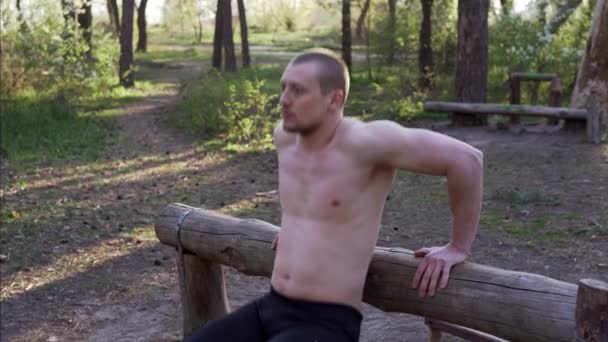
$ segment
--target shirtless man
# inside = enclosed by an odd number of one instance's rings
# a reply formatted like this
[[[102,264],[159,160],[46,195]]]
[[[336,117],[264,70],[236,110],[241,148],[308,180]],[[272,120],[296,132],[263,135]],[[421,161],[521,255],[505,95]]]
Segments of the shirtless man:
[[[404,286],[418,287],[420,296],[434,296],[437,290],[447,285],[451,266],[465,261],[475,235],[480,213],[482,190],[482,153],[469,145],[444,135],[421,129],[409,129],[389,121],[360,122],[343,116],[343,107],[348,93],[349,81],[348,71],[340,58],[325,50],[312,50],[294,58],[286,68],[281,79],[281,94],[282,120],[275,130],[274,137],[279,163],[279,189],[282,212],[281,229],[274,243],[276,253],[269,294],[222,318],[209,322],[192,337],[191,341],[329,341],[357,341],[362,317],[360,312],[365,279],[377,239],[384,204],[397,169],[447,177],[450,209],[454,217],[451,238],[445,246],[418,249],[414,254],[423,258],[413,280],[404,279]]]

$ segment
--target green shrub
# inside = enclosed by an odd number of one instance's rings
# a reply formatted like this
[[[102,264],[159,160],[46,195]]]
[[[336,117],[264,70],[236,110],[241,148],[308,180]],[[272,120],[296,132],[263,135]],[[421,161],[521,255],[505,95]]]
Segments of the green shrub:
[[[256,70],[234,74],[222,74],[213,70],[201,76],[200,82],[187,93],[173,119],[177,126],[188,130],[214,136],[219,136],[229,143],[251,145],[255,147],[265,147],[272,143],[272,130],[279,118],[276,106],[276,96],[266,89],[265,80],[258,79]]]

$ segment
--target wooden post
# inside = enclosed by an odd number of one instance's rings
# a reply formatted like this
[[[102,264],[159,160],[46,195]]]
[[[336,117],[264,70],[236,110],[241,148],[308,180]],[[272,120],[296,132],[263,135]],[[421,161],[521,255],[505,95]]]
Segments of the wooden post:
[[[178,268],[183,316],[183,329],[184,339],[188,338],[205,323],[208,321],[222,316],[229,312],[224,279],[221,265],[209,262],[193,254],[183,254],[182,256],[178,255]]]
[[[600,108],[589,108],[587,120],[587,139],[589,143],[599,144],[601,141],[601,136],[600,113]],[[588,106],[591,107],[593,106]]]
[[[557,77],[552,80],[551,85],[549,98],[548,105],[550,107],[560,107],[560,104],[562,92],[562,85],[560,80]],[[547,119],[547,124],[552,125],[557,125],[559,122],[559,120],[554,118]]]
[[[591,279],[582,279],[579,283],[577,298],[575,315],[576,325],[576,335],[574,341],[608,342],[608,284],[602,281]]]
[[[510,75],[510,103],[516,105],[521,103],[521,95],[520,82],[519,77],[513,74]],[[512,125],[516,125],[520,124],[520,117],[516,115],[511,115],[510,120]]]

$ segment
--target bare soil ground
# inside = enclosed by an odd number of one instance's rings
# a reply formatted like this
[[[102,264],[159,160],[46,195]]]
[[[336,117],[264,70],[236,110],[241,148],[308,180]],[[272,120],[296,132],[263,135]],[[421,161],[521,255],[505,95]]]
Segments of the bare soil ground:
[[[168,127],[165,121],[168,111],[175,110],[179,95],[148,99],[126,108],[120,120],[120,137],[110,157],[95,163],[68,162],[40,168],[25,174],[17,174],[5,163],[2,178],[2,207],[9,217],[3,218],[1,278],[1,341],[178,341],[181,333],[181,316],[174,249],[157,243],[152,226],[158,209],[172,202],[181,202],[241,217],[254,217],[278,224],[280,211],[276,195],[258,195],[277,188],[277,163],[273,152],[230,153],[204,150],[196,144],[194,139]],[[443,132],[473,144],[485,152],[485,185],[483,214],[471,261],[507,269],[537,273],[573,283],[588,277],[608,281],[608,146],[585,145],[583,132],[533,133],[518,134],[477,128],[473,129],[448,129]],[[387,201],[378,245],[412,248],[445,243],[450,233],[445,179],[401,173]],[[427,337],[422,318],[403,314],[387,313],[366,305],[361,341],[425,341]],[[227,268],[227,281],[230,304],[235,308],[265,292],[269,285],[267,278],[249,277]],[[162,76],[179,83],[192,76],[202,65],[188,63],[164,71]]]

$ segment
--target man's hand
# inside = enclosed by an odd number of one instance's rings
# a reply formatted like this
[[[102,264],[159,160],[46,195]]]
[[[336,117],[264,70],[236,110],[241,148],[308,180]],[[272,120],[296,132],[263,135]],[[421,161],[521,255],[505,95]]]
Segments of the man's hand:
[[[440,289],[446,288],[448,282],[450,269],[454,265],[462,262],[466,259],[467,253],[449,243],[442,247],[438,247],[422,248],[416,251],[414,255],[417,257],[424,257],[417,269],[412,284],[412,288],[418,288],[419,295],[422,299],[428,291],[429,296],[434,296],[436,292],[440,276]]]
[[[276,234],[271,244],[271,247],[273,251],[277,251],[276,250],[278,246],[278,233]]]

